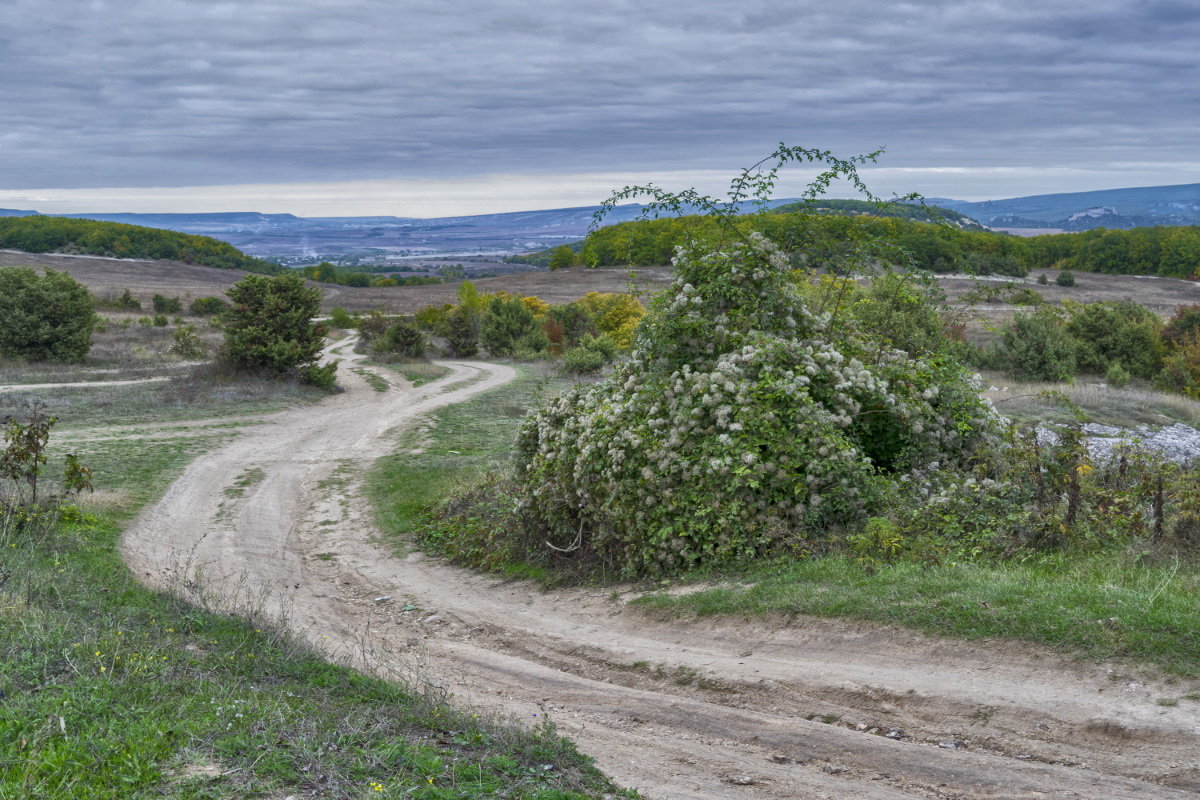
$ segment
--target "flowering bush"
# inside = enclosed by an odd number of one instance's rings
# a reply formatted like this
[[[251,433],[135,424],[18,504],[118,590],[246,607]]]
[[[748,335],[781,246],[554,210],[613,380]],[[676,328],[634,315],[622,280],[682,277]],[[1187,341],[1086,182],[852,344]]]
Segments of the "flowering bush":
[[[767,552],[793,537],[817,537],[834,525],[864,517],[902,487],[901,476],[919,466],[964,464],[993,429],[993,416],[959,364],[939,355],[914,356],[891,348],[811,310],[795,288],[787,258],[764,239],[752,234],[678,251],[673,287],[654,301],[638,329],[632,357],[602,382],[568,392],[528,418],[519,436],[516,474],[521,510],[532,529],[556,550],[587,552],[629,573],[660,572]]]

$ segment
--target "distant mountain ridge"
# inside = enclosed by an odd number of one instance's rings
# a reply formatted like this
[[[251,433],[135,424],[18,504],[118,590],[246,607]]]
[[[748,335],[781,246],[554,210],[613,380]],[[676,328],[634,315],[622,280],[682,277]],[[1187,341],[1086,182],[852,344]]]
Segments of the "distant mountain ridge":
[[[963,213],[992,228],[1055,228],[1071,232],[1101,228],[1127,229],[1137,227],[1192,225],[1200,224],[1200,183],[1165,186],[1124,188],[1083,192],[1038,195],[980,202],[973,202],[939,198],[926,201]]]
[[[64,215],[49,215],[0,209],[0,216],[30,215],[67,217],[137,225],[207,236],[232,244],[247,255],[293,265],[327,259],[347,266],[386,263],[412,257],[450,255],[501,255],[538,251],[557,244],[576,241],[586,235],[600,206],[577,207],[433,218],[379,216],[359,217],[301,217],[290,214],[267,214],[255,212],[231,212],[187,214],[129,213],[84,213]],[[605,217],[605,225],[636,219],[645,207],[639,204],[626,204],[612,209]],[[782,198],[767,205],[771,208],[794,200]]]
[[[523,254],[580,240],[587,234],[598,206],[573,207],[432,218],[385,216],[343,217],[303,217],[285,213],[233,212],[187,214],[169,213],[84,213],[59,216],[132,224],[212,237],[229,243],[250,255],[293,266],[327,259],[345,266],[397,263],[413,257]],[[1040,195],[976,202],[927,197],[925,204],[946,208],[992,228],[1019,228],[1080,231],[1103,227],[1122,229],[1163,225],[1200,225],[1200,183]],[[645,208],[640,204],[616,206],[605,218],[605,225],[637,219]],[[0,209],[0,217],[34,215],[39,212]],[[793,198],[769,202],[770,209],[797,201]],[[963,220],[949,220],[960,228],[968,224]],[[826,201],[832,207],[853,201]]]

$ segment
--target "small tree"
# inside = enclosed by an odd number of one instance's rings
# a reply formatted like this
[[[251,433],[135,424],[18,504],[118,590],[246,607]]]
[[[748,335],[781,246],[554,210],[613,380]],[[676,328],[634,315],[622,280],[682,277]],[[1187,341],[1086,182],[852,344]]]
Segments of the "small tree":
[[[317,363],[327,330],[326,325],[312,321],[319,311],[320,290],[306,286],[303,279],[295,273],[284,273],[274,276],[248,275],[227,291],[232,306],[224,315],[225,338],[220,355],[236,370],[268,372],[279,375],[297,374],[303,378],[321,370],[328,371],[331,384],[333,363],[317,368]]]
[[[194,316],[209,316],[221,313],[228,308],[228,303],[223,299],[218,297],[208,296],[195,299],[190,305],[189,309],[189,313]]]
[[[87,289],[65,273],[47,269],[43,276],[28,267],[0,268],[0,355],[37,361],[79,362],[85,358],[91,346],[91,336],[95,321],[94,301]]]
[[[153,294],[152,301],[153,308],[156,313],[163,314],[182,313],[182,301],[177,297],[169,297],[159,294]]]
[[[575,253],[567,245],[561,245],[553,250],[548,266],[550,270],[554,271],[560,269],[573,267],[575,260]]]
[[[512,355],[516,350],[520,341],[528,334],[536,330],[537,326],[533,313],[518,299],[510,299],[496,298],[483,316],[480,331],[480,343],[493,356],[501,357]]]
[[[1061,270],[1056,279],[1056,284],[1061,287],[1069,288],[1076,286],[1076,280],[1074,274],[1069,270]]]
[[[1060,314],[1048,306],[1042,306],[1032,313],[1017,313],[1004,331],[999,343],[1001,357],[1007,369],[1015,376],[1023,380],[1060,381],[1070,380],[1076,369],[1075,342],[1069,335]]]

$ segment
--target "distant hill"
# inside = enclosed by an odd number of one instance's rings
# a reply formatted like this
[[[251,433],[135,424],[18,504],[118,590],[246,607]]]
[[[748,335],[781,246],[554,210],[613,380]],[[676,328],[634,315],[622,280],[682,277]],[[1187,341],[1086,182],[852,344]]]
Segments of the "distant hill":
[[[160,259],[180,261],[189,264],[264,273],[280,272],[282,267],[244,254],[228,243],[208,237],[155,228],[113,222],[39,215],[13,216],[0,215],[0,248],[32,253],[81,254],[130,259]]]
[[[1125,229],[1139,227],[1193,225],[1200,224],[1200,183],[1166,186],[1126,188],[1074,193],[1049,194],[979,202],[971,202],[940,198],[927,201],[960,212],[992,228],[1055,228],[1068,231],[1080,231],[1098,228]]]
[[[958,211],[927,203],[922,204],[908,203],[879,203],[850,199],[820,199],[809,202],[786,203],[774,209],[772,213],[810,212],[840,214],[855,216],[892,217],[921,222],[929,222],[952,226],[964,230],[986,231],[985,226]]]
[[[577,207],[423,219],[386,216],[352,217],[300,217],[290,214],[270,214],[243,212],[183,214],[87,213],[64,215],[71,218],[138,225],[212,237],[228,243],[248,254],[294,267],[328,260],[342,266],[401,264],[406,258],[438,256],[487,256],[536,251],[585,237],[600,206]],[[644,207],[637,203],[615,207],[605,218],[605,225],[637,219]],[[771,207],[794,201],[783,199],[769,203]]]

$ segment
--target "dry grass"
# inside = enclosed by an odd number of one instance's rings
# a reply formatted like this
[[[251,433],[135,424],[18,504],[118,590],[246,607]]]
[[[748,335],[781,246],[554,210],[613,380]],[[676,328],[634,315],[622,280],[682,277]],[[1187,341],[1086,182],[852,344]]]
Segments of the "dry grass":
[[[1101,382],[1051,383],[1025,383],[994,373],[987,373],[988,389],[984,393],[1002,415],[1023,423],[1046,421],[1065,422],[1074,419],[1073,409],[1059,398],[1063,398],[1081,410],[1088,421],[1118,427],[1128,427],[1142,424],[1167,425],[1179,422],[1200,428],[1200,403],[1179,395],[1156,391],[1145,386],[1111,387]]]

